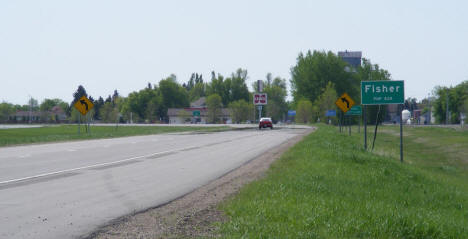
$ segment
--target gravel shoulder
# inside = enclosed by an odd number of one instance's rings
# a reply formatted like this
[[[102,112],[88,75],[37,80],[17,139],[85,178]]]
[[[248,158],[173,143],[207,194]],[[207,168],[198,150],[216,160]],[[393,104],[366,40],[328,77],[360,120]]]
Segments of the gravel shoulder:
[[[258,179],[262,177],[272,163],[282,155],[285,151],[298,142],[306,135],[314,131],[314,127],[258,157],[212,182],[192,192],[170,202],[165,204],[113,220],[109,224],[102,227],[90,234],[82,237],[88,239],[147,238],[194,238],[198,237],[217,238],[215,222],[222,222],[229,219],[217,208],[220,203],[236,194],[243,185]]]

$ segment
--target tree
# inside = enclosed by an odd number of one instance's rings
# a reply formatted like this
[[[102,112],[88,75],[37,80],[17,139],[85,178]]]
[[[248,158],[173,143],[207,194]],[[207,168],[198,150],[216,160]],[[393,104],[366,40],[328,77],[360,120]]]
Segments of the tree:
[[[318,106],[317,107],[316,113],[318,118],[324,119],[326,118],[325,113],[327,110],[331,110],[336,109],[336,107],[335,103],[338,97],[337,93],[336,93],[334,84],[332,82],[328,82],[327,86],[323,89],[323,93],[319,96],[314,105]]]
[[[39,108],[41,112],[41,121],[45,122],[56,121],[55,115],[51,114],[52,109],[56,106],[59,106],[65,113],[67,110],[68,104],[60,99],[54,98],[56,99],[44,99],[42,103],[40,104]]]
[[[210,95],[215,94],[219,95],[222,99],[223,106],[224,105],[228,105],[230,101],[230,86],[231,80],[229,79],[224,80],[224,77],[220,74],[216,75],[218,76],[216,77],[214,72],[212,72],[212,76],[211,81],[206,87],[206,95]]]
[[[448,110],[449,114],[449,123],[460,123],[460,110],[465,101],[468,97],[468,81],[465,81],[453,87],[446,87],[436,86],[433,92],[436,98],[433,105],[434,107],[434,113],[437,122],[442,123],[446,123],[447,113]],[[448,109],[446,108],[448,103]]]
[[[104,99],[100,96],[95,102],[92,103],[94,103],[94,107],[93,108],[95,111],[96,119],[101,120],[101,115],[100,111],[102,107],[103,107],[105,102],[104,103]]]
[[[130,119],[130,115],[132,115],[132,119],[137,122],[147,119],[150,122],[157,120],[161,117],[163,117],[165,113],[163,109],[163,98],[159,88],[155,86],[153,89],[149,88],[142,89],[138,92],[134,92],[130,93],[128,97],[122,102],[122,106],[119,106],[126,119]]]
[[[406,109],[410,111],[410,112],[414,112],[413,111],[418,109],[417,103],[417,99],[415,98],[410,98],[412,97],[408,98],[404,101],[404,109]]]
[[[1,104],[0,102],[0,122],[5,123],[9,121],[9,117],[13,114],[15,113],[15,106],[11,104],[6,102],[2,102]]]
[[[44,100],[40,105],[39,107],[40,111],[51,111],[53,107],[58,106],[64,107],[63,106],[65,102],[60,99],[56,98],[54,99],[44,99]],[[67,110],[62,108],[63,111]]]
[[[30,98],[28,101],[28,106],[26,107],[29,111],[29,109],[33,111],[35,111],[39,110],[39,107],[38,100],[34,99],[35,98]]]
[[[465,122],[467,121],[466,118],[467,116],[468,118],[468,95],[465,100],[464,100],[462,105],[460,107],[460,113],[462,113],[465,117]]]
[[[119,112],[118,108],[111,102],[106,102],[102,107],[100,111],[100,119],[104,122],[109,123],[113,123],[117,121],[118,120]]]
[[[162,117],[167,117],[167,108],[174,108],[189,107],[189,99],[188,95],[187,90],[177,83],[175,75],[172,75],[167,78],[160,81],[159,84],[159,91],[161,92],[163,103],[164,108],[163,109],[163,113]]]
[[[243,99],[243,100],[248,101],[249,99],[249,93],[248,88],[246,84],[247,76],[247,70],[241,69],[239,68],[236,72],[232,74],[232,76],[230,80],[230,86],[225,86],[230,90],[229,93],[230,93],[228,98],[230,100],[224,104],[226,105],[230,102],[231,102]]]
[[[221,97],[217,94],[213,94],[209,96],[208,96],[206,100],[207,110],[207,114],[208,122],[211,123],[217,123],[219,120],[219,115],[221,115],[221,111],[223,106]]]
[[[267,93],[268,103],[266,106],[266,114],[271,117],[274,122],[282,119],[287,112],[288,108],[286,102],[287,91],[286,86],[286,80],[279,77],[275,77],[272,81],[270,72],[267,76],[266,85],[265,83],[264,92]]]
[[[189,92],[189,98],[191,102],[196,100],[202,97],[206,96],[206,84],[202,82],[201,83],[197,83],[193,86]]]
[[[236,123],[239,123],[244,122],[250,119],[252,119],[252,113],[255,105],[247,103],[245,100],[241,99],[242,100],[235,101],[230,103],[229,106],[231,113],[232,121]]]
[[[108,96],[105,101],[105,103],[111,103],[112,102],[112,98],[111,95],[108,95]]]
[[[358,67],[357,72],[355,76],[361,81],[386,81],[391,80],[391,75],[387,70],[380,68],[378,64],[372,64],[370,60],[364,58],[362,61],[362,66]],[[384,119],[387,112],[386,107],[379,106],[375,105],[369,105],[363,107],[366,107],[367,122],[374,125],[377,121],[377,114],[379,114],[379,123]],[[354,96],[356,97],[351,96],[355,102],[359,102],[361,100],[360,95]],[[380,114],[379,112],[380,107]]]
[[[304,56],[301,52],[298,57],[296,65],[291,70],[291,76],[292,74],[291,84],[293,97],[296,102],[301,99],[307,99],[312,102],[316,101],[321,94],[323,90],[329,82],[334,83],[336,92],[340,94],[347,92],[351,97],[356,99],[359,94],[359,79],[349,72],[344,71],[347,64],[332,52],[324,52],[314,51],[312,54],[309,50]]]
[[[162,98],[160,94],[156,94],[159,92],[153,91],[149,100],[147,103],[146,109],[145,116],[149,123],[159,121],[159,119],[161,115],[162,102],[163,102]]]
[[[119,94],[117,90],[118,89],[115,89],[113,94],[112,97],[112,103],[115,104],[115,101],[118,97],[119,99]]]
[[[71,104],[72,107],[75,103],[77,101],[82,97],[85,96],[87,97],[88,96],[85,89],[82,85],[79,85],[77,90],[73,93],[73,98],[74,98]]]
[[[312,104],[309,100],[305,99],[299,100],[296,111],[296,116],[295,118],[297,123],[307,123],[311,122],[312,118]]]

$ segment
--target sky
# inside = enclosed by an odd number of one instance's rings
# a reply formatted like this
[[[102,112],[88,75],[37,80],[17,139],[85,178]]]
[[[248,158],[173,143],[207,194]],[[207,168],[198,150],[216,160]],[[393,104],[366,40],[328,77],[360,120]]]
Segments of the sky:
[[[248,85],[265,77],[268,72],[287,80],[291,79],[290,69],[295,65],[298,54],[309,50],[332,51],[362,51],[364,57],[391,73],[393,80],[405,80],[405,97],[426,98],[436,86],[454,86],[468,79],[468,1],[395,0],[391,1],[372,0],[366,1],[316,1],[312,0],[266,1],[243,0],[227,1],[212,0],[182,1],[128,1],[110,0],[50,1],[2,0],[0,6],[0,100],[16,104],[26,104],[30,96],[40,101],[46,98],[59,98],[70,103],[78,86],[83,85],[89,94],[95,98],[112,94],[115,89],[123,96],[146,87],[148,82],[155,84],[172,74],[176,75],[179,83],[186,82],[194,71],[203,74],[205,81],[209,81],[211,71],[227,76],[239,68],[248,69]]]

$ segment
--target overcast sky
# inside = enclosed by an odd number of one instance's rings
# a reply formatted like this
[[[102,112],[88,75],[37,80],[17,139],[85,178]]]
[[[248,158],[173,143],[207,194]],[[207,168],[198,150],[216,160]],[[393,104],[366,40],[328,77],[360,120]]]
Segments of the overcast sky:
[[[123,95],[142,89],[150,82],[154,84],[173,73],[178,77],[179,83],[187,82],[192,72],[202,73],[207,82],[212,70],[225,76],[229,75],[238,68],[246,68],[249,74],[248,85],[259,79],[264,79],[268,71],[289,81],[291,67],[295,65],[298,54],[310,50],[340,51],[344,50],[363,51],[363,56],[390,72],[394,80],[405,80],[405,96],[421,99],[428,95],[436,85],[453,86],[468,79],[468,0],[452,1],[405,1],[401,0],[385,1],[374,0],[364,1],[291,1],[257,1],[251,0],[219,1],[118,1],[114,0],[46,1],[2,0],[0,6],[0,101],[26,105],[29,95],[41,101],[45,98],[60,98],[68,102],[72,101],[72,95],[80,83],[94,97],[110,95],[115,88]]]

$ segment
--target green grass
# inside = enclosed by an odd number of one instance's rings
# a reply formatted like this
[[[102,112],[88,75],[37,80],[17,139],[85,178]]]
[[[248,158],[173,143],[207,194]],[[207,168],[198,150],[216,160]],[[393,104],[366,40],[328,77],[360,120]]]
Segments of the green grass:
[[[384,127],[378,136],[374,153],[363,151],[362,146],[362,136],[358,134],[348,135],[338,133],[335,127],[320,125],[318,130],[293,147],[274,163],[263,180],[254,182],[243,188],[239,195],[220,206],[231,219],[219,226],[219,232],[223,238],[468,238],[468,186],[466,160],[461,155],[468,152],[467,143],[468,133],[445,129],[413,128],[405,130],[405,157],[408,163],[401,164],[398,160],[398,127]],[[464,143],[465,147],[458,147],[456,152],[451,146]]]
[[[228,127],[223,126],[217,127],[172,127],[144,126],[121,126],[117,128],[114,126],[91,126],[91,133],[87,134],[84,126],[81,126],[81,133],[78,135],[78,126],[74,125],[61,125],[59,126],[49,126],[37,128],[0,129],[0,146],[6,146],[37,143],[54,142],[76,140],[96,139],[143,135],[157,134],[175,132],[193,131],[210,132],[230,129]]]

